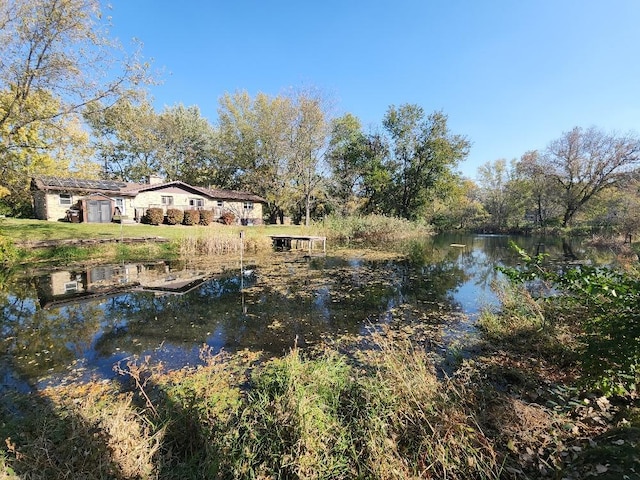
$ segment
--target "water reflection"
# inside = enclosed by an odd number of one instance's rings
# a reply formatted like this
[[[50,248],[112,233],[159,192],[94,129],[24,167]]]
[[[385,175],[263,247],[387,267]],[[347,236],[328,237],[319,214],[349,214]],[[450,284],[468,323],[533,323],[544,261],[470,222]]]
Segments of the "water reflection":
[[[507,245],[509,237],[445,235],[401,246],[406,253],[402,260],[371,260],[355,252],[314,257],[282,252],[265,259],[245,259],[241,274],[239,260],[214,268],[174,263],[104,265],[83,269],[57,270],[33,276],[13,276],[0,283],[0,302],[3,360],[0,365],[4,385],[18,385],[22,379],[30,385],[66,375],[112,377],[114,364],[133,355],[147,355],[171,368],[197,363],[201,346],[206,343],[215,350],[253,349],[280,354],[297,342],[302,347],[313,344],[328,336],[362,333],[370,323],[430,321],[442,312],[460,312],[468,315],[468,320],[449,330],[448,334],[472,329],[474,316],[483,305],[495,302],[489,286],[498,275],[494,267],[499,264],[512,264],[518,260]],[[566,255],[567,246],[576,258],[586,258],[588,252],[579,246],[548,239],[544,241],[545,251],[560,258]],[[532,253],[544,243],[539,239],[519,239],[519,244]]]

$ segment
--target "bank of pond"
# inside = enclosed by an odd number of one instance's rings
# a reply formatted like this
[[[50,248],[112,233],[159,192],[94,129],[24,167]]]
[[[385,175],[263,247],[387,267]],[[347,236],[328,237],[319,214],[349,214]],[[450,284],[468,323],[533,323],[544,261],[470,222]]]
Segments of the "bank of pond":
[[[16,479],[46,471],[48,477],[123,478],[539,478],[578,478],[591,473],[640,473],[638,457],[628,453],[638,446],[638,410],[636,392],[628,391],[613,398],[581,385],[580,340],[573,325],[551,325],[530,295],[506,287],[507,275],[495,267],[526,269],[539,253],[550,266],[614,265],[617,252],[587,247],[580,241],[555,238],[449,234],[408,240],[380,249],[329,246],[326,252],[286,251],[269,253],[231,252],[227,256],[160,261],[132,261],[51,268],[29,267],[3,275],[0,291],[2,318],[2,433],[7,440],[0,462]],[[596,446],[613,443],[618,460],[605,462]],[[73,448],[84,448],[84,458],[73,455]]]

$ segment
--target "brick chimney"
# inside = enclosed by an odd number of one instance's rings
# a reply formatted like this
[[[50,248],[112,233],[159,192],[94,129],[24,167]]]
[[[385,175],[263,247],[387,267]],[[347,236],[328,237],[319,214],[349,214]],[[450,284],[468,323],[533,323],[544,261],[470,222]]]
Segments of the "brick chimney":
[[[151,175],[146,176],[147,184],[152,185],[154,185],[164,183],[164,179],[159,175],[155,174]]]

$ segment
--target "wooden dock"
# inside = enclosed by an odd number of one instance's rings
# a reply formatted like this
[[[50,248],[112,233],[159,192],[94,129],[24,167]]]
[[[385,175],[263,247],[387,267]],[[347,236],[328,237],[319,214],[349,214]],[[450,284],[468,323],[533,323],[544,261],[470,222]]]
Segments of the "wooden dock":
[[[290,250],[294,248],[297,249],[305,249],[310,253],[313,251],[315,246],[321,243],[323,253],[326,253],[326,237],[301,235],[293,235],[279,234],[277,235],[270,235],[275,249],[281,251]]]

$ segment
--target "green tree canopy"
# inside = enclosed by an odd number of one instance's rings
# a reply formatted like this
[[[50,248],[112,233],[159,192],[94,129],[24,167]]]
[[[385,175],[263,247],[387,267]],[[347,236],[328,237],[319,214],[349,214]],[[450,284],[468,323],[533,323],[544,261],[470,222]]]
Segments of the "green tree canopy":
[[[390,106],[383,120],[383,125],[389,136],[390,154],[385,166],[389,173],[391,184],[387,190],[393,203],[392,213],[404,218],[413,219],[421,216],[438,181],[468,155],[470,143],[464,136],[452,134],[449,130],[446,115],[439,111],[426,115],[421,107],[413,104],[405,104],[398,107]]]
[[[219,136],[218,149],[219,171],[219,181],[222,186],[252,191],[266,199],[268,203],[267,209],[271,222],[275,222],[277,217],[281,217],[290,206],[292,194],[290,186],[290,173],[288,169],[288,160],[291,152],[290,133],[294,116],[294,107],[290,99],[283,96],[273,97],[260,93],[253,100],[246,91],[233,94],[226,94],[220,99],[218,111],[219,122],[218,126]]]
[[[152,105],[145,99],[139,102],[133,102],[128,99],[121,99],[109,108],[96,101],[90,104],[85,112],[85,118],[91,129],[95,143],[96,155],[102,165],[104,177],[126,181],[140,182],[148,175],[160,173],[159,152],[161,145],[159,124],[160,120]]]
[[[178,180],[197,185],[207,185],[211,183],[216,171],[213,161],[217,134],[206,118],[201,116],[199,109],[195,106],[186,107],[180,104],[172,107],[166,107],[161,113],[157,113],[148,101],[132,102],[128,99],[122,99],[108,109],[97,103],[91,104],[84,115],[92,129],[98,156],[103,166],[104,175],[110,178],[139,182],[149,175],[158,174],[168,180]]]
[[[333,120],[331,127],[330,140],[326,156],[331,172],[331,180],[329,186],[329,194],[338,212],[344,215],[354,214],[362,207],[363,181],[369,157],[369,139],[362,131],[359,119],[350,113]]]
[[[492,162],[488,162],[478,167],[478,178],[484,207],[490,216],[490,227],[497,231],[503,231],[512,225],[516,226],[524,220],[525,210],[528,202],[530,189],[517,176],[516,161],[507,162],[504,158]]]
[[[28,217],[31,213],[31,204],[30,183],[32,176],[39,174],[59,175],[61,171],[70,176],[94,176],[99,170],[90,160],[92,152],[89,146],[88,137],[77,118],[70,116],[51,118],[46,121],[32,121],[18,128],[11,122],[6,122],[0,126],[0,189],[3,193],[0,199],[0,213]],[[59,110],[59,101],[46,91],[32,92],[22,109],[27,109],[35,115],[45,116]],[[5,112],[12,100],[12,95],[0,91],[0,113]]]

